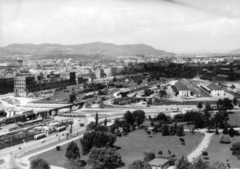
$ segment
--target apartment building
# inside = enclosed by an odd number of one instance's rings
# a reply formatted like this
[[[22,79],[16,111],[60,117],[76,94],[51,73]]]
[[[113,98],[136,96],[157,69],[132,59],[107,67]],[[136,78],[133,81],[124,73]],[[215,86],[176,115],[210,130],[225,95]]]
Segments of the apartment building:
[[[64,86],[75,85],[76,83],[76,81],[75,72],[63,72],[65,73],[53,74],[54,73],[48,74],[35,76],[31,75],[17,75],[14,79],[14,95],[17,96],[25,97],[27,96],[31,93],[38,96],[44,95],[47,91],[55,91],[55,89]]]

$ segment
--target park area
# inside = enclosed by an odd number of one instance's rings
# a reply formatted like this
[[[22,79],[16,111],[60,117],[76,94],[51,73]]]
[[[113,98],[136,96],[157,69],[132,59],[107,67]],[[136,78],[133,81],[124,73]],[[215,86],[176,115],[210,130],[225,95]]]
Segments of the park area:
[[[209,161],[207,162],[213,163],[217,161],[221,162],[225,164],[230,164],[231,168],[239,168],[240,164],[240,162],[235,155],[232,155],[232,151],[230,149],[232,145],[232,143],[240,142],[240,136],[230,137],[231,143],[229,144],[224,144],[220,143],[220,139],[221,135],[214,135],[210,144],[206,151],[208,153],[208,157],[201,156],[198,158],[204,159],[204,161]]]
[[[194,150],[202,140],[204,135],[199,133],[192,134],[188,132],[185,133],[185,136],[182,137],[185,141],[185,145],[180,144],[183,143],[179,139],[180,137],[176,136],[164,136],[160,133],[152,134],[151,137],[146,133],[144,129],[138,129],[130,133],[126,136],[123,136],[117,139],[114,145],[115,145],[118,151],[122,155],[122,159],[125,164],[122,168],[127,168],[134,161],[143,159],[143,151],[154,151],[157,157],[159,151],[163,151],[161,156],[169,157],[168,156],[175,154],[177,160],[182,156],[186,156]],[[47,161],[52,165],[61,167],[65,166],[67,159],[65,156],[66,151],[67,145],[62,146],[60,151],[53,149],[44,153],[38,155],[38,158],[42,158]],[[87,161],[88,156],[81,156],[81,160]],[[80,148],[80,140],[75,141]],[[91,169],[88,165],[83,168],[87,169]],[[34,157],[29,159],[32,160],[36,158]]]

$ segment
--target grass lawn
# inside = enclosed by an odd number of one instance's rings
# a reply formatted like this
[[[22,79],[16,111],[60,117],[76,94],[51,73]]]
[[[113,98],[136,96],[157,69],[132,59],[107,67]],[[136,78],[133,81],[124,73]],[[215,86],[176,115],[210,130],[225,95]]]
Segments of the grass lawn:
[[[230,146],[231,148],[232,143],[240,142],[240,137],[238,136],[237,136],[230,138],[231,140],[231,144],[223,144],[219,143],[220,139],[220,135],[214,135],[209,147],[208,148],[206,151],[208,152],[209,160],[204,160],[206,161],[210,161],[208,162],[213,163],[217,161],[222,162],[225,164],[230,163],[232,169],[233,168],[239,168],[240,164],[240,161],[237,160],[236,156],[234,156],[232,155],[232,151],[230,151]],[[202,155],[200,158],[204,159],[204,157]],[[226,161],[228,158],[229,162]]]
[[[168,150],[175,154],[177,159],[181,157],[182,155],[186,156],[195,149],[197,145],[201,142],[203,138],[203,134],[197,133],[193,135],[187,132],[184,138],[187,145],[181,145],[181,142],[179,141],[179,137],[175,136],[163,136],[159,133],[150,138],[147,134],[143,129],[137,129],[136,131],[132,132],[127,136],[122,137],[117,139],[115,146],[119,147],[119,151],[122,157],[122,159],[125,164],[123,168],[127,168],[129,164],[131,164],[134,160],[143,159],[143,151],[153,150],[157,156],[158,151],[162,151],[164,156],[168,156]],[[57,151],[55,148],[47,152],[38,155],[39,158],[42,158],[49,162],[52,165],[64,167],[66,161],[65,154],[67,145],[63,145],[61,151]],[[87,156],[82,156],[81,160],[87,160]],[[84,169],[90,169],[90,166],[85,166]],[[80,141],[76,141],[76,142],[80,148]],[[30,160],[34,159],[36,157],[32,157]]]
[[[229,117],[228,124],[236,126],[234,125],[238,125],[239,127],[240,115],[239,113],[235,113],[233,114],[229,114]]]

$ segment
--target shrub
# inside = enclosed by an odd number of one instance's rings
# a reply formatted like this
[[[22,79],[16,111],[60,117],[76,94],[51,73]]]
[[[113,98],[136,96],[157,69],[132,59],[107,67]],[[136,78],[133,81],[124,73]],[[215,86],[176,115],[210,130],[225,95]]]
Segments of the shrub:
[[[169,135],[169,126],[166,124],[165,123],[162,127],[162,136],[166,136]]]
[[[223,134],[228,134],[228,130],[226,126],[223,130]]]
[[[219,135],[219,132],[217,128],[215,134],[218,135]]]
[[[228,131],[228,133],[230,137],[234,137],[235,133],[235,131],[233,127],[231,127]]]
[[[184,142],[186,141],[182,138],[178,139],[182,142]]]
[[[208,156],[208,152],[205,151],[203,152],[202,153],[203,156]]]
[[[182,125],[178,125],[180,126],[177,126],[176,131],[176,135],[179,136],[183,136],[183,134],[184,130]]]
[[[160,155],[162,155],[163,154],[161,150],[157,153]]]
[[[61,150],[61,146],[56,146],[56,150],[59,151]]]
[[[220,139],[220,143],[228,144],[231,143],[230,138],[228,134],[223,134]]]

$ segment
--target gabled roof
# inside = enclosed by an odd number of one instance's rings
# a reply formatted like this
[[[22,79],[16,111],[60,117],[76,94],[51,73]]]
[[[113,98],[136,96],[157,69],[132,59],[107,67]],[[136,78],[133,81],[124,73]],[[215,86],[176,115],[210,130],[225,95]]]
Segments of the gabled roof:
[[[222,88],[214,83],[210,83],[207,87],[212,90],[224,90]]]
[[[189,88],[189,87],[183,83],[183,82],[179,80],[179,81],[176,82],[175,85],[178,90],[181,91],[192,90],[190,89]]]
[[[169,159],[157,158],[156,158],[152,160],[148,163],[152,166],[156,166],[161,167],[167,163],[168,161],[169,163]]]

